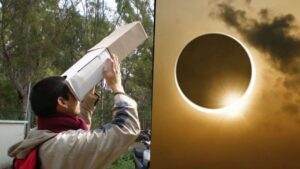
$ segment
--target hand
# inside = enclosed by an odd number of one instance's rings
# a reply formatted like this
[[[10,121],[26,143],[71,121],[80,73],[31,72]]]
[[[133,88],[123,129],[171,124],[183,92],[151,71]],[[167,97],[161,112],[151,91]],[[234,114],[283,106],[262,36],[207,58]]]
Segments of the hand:
[[[107,83],[114,93],[117,92],[124,92],[123,85],[122,87],[121,80],[120,65],[118,59],[118,58],[116,55],[112,54],[112,57],[106,60],[106,62],[103,69],[103,76],[105,79]]]

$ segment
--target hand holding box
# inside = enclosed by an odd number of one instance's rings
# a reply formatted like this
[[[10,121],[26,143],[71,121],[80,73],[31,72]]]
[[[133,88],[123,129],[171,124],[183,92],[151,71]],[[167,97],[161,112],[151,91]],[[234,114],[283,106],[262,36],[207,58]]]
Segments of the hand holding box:
[[[134,22],[129,24],[122,26],[118,28],[108,36],[89,50],[87,54],[85,55],[71,67],[67,71],[62,74],[62,76],[66,76],[66,81],[68,86],[70,90],[79,101],[82,101],[86,94],[97,84],[101,81],[102,77],[102,70],[105,62],[107,58],[111,57],[111,54],[118,56],[120,61],[124,59],[129,53],[141,44],[148,38],[140,22]]]

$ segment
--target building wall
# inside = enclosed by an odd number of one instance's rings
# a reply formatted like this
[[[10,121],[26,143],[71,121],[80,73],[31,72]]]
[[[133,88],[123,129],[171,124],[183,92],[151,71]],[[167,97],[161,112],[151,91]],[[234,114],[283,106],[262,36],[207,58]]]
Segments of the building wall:
[[[24,130],[26,122],[27,121],[14,121],[4,120],[0,120],[0,164],[0,168],[6,168],[4,167],[8,164],[11,164],[12,160],[7,154],[7,151],[10,146],[23,139],[24,137]]]

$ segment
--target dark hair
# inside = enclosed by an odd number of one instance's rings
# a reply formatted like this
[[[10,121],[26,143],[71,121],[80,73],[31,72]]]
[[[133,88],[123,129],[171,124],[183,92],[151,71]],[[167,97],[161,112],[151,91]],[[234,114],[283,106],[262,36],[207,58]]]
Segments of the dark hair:
[[[69,90],[65,82],[65,77],[57,76],[53,76],[41,80],[41,81],[37,82],[32,89],[30,96],[30,100],[32,109],[37,116],[40,117],[46,117],[56,113],[57,99],[58,97],[62,97],[68,100],[69,98]]]

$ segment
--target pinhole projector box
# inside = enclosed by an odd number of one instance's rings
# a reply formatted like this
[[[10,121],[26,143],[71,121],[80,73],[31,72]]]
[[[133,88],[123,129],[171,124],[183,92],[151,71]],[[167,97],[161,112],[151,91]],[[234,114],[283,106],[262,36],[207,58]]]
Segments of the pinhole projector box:
[[[132,22],[132,23],[119,27],[108,36],[106,37],[100,42],[90,49],[88,51],[85,55],[72,66],[68,70],[61,75],[66,77],[66,81],[69,88],[76,98],[80,101],[82,101],[87,93],[97,84],[103,79],[102,72],[105,62],[107,58],[111,57],[111,53],[117,55],[120,61],[124,59],[128,54],[140,45],[147,39],[147,35],[143,27],[140,22]]]

